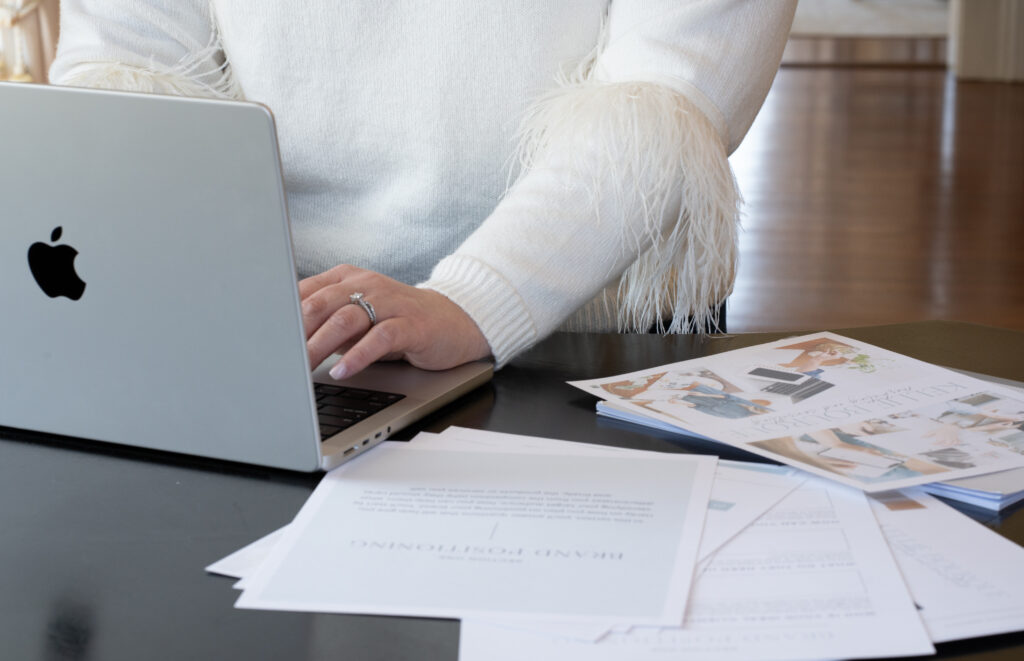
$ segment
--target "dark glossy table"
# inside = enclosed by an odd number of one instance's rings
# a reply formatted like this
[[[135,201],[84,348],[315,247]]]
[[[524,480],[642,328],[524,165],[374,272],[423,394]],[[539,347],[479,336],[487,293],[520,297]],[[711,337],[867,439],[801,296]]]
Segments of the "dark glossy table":
[[[232,580],[206,575],[202,567],[292,520],[319,478],[296,474],[0,430],[0,659],[130,661],[170,659],[322,659],[420,661],[457,659],[458,621],[235,610]],[[597,418],[594,399],[563,382],[609,375],[777,339],[785,334],[744,334],[702,340],[689,336],[559,334],[545,341],[506,367],[487,385],[403,433],[406,439],[419,430],[439,431],[454,425],[661,451],[716,453],[725,458],[753,459],[743,452]],[[959,323],[925,322],[912,324],[837,330],[843,334],[935,363],[1024,381],[1024,333]],[[1024,634],[1010,634],[940,645],[940,658],[1024,660]],[[959,508],[1017,542],[1024,543],[1024,507],[995,514]]]

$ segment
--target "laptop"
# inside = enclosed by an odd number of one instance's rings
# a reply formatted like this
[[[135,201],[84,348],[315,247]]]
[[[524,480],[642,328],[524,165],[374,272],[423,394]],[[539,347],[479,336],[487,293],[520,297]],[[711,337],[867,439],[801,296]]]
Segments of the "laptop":
[[[0,426],[300,471],[327,470],[362,454],[398,430],[492,378],[493,365],[480,361],[442,372],[423,371],[404,363],[380,363],[340,383],[327,376],[330,359],[313,371],[308,365],[275,128],[271,112],[257,104],[7,83],[0,83],[0,348]]]

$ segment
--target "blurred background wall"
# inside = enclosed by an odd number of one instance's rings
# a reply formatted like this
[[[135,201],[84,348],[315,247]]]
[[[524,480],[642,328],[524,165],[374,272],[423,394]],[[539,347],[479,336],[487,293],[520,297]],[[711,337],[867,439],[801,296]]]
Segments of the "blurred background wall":
[[[53,56],[59,32],[59,0],[0,0],[0,80],[12,80],[24,82],[47,82],[46,73]]]

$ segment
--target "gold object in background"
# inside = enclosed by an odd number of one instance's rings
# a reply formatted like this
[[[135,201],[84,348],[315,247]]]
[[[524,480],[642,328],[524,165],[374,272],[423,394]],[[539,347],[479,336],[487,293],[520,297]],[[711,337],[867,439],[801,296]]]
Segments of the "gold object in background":
[[[2,25],[0,25],[0,80],[7,80],[7,69],[4,54],[5,56],[5,51]]]
[[[35,82],[32,76],[28,71],[25,64],[24,49],[24,40],[19,27],[16,24],[13,28],[13,43],[15,52],[13,65],[11,72],[7,75],[7,80],[11,82],[19,82],[28,83]]]
[[[38,8],[39,1],[11,0],[0,6],[0,80],[30,83],[35,81],[26,66],[25,57],[25,50],[26,46],[23,34],[19,24],[22,19]],[[11,68],[8,72],[4,58],[3,34],[6,30],[10,35],[13,52],[13,59]]]

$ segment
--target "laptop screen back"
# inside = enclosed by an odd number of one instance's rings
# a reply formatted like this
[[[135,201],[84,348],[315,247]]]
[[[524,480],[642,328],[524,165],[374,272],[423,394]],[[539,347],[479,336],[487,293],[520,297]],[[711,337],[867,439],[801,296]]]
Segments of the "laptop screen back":
[[[0,85],[0,107],[7,126],[0,166],[0,307],[4,312],[0,333],[0,425],[301,470],[315,470],[319,463],[312,398],[273,119],[258,105],[21,85]]]

